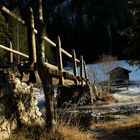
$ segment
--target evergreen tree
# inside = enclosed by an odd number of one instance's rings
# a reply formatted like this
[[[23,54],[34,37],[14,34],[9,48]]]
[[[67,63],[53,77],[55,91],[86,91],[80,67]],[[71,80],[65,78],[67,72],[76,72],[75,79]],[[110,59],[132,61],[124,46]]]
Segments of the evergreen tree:
[[[133,16],[133,24],[127,28],[124,28],[126,29],[120,31],[120,33],[121,35],[126,37],[127,38],[129,47],[127,49],[126,48],[124,53],[128,56],[128,58],[130,63],[133,64],[140,64],[140,54],[139,56],[140,48],[140,4],[138,3],[131,3],[130,6],[130,10]]]
[[[9,45],[10,40],[9,39],[8,26],[8,24],[6,22],[4,17],[1,13],[0,11],[0,44],[5,45]]]
[[[23,53],[28,54],[27,34],[27,27],[24,25],[23,25],[11,17],[9,17],[8,20],[9,27],[9,31],[11,35],[10,38],[11,36],[11,40],[13,47],[13,49],[19,51]],[[23,57],[19,56],[18,56],[14,54],[14,58],[16,62],[17,62],[22,59],[24,59]],[[20,13],[18,9],[14,9],[13,12],[20,17],[21,17],[20,14]]]
[[[0,44],[8,47],[10,43],[8,28],[8,24],[6,22],[4,17],[0,11]],[[7,55],[6,57],[7,53],[7,52],[2,49],[0,49],[0,64],[2,64],[6,62],[7,60]]]

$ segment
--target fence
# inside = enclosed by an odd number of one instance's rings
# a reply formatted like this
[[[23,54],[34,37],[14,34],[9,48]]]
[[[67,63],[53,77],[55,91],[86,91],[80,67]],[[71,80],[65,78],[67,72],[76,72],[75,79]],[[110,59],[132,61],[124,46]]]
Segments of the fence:
[[[55,43],[46,36],[42,38],[44,39],[45,42],[46,40],[49,44],[57,49],[57,54],[58,58],[57,62],[57,66],[51,64],[46,62],[45,64],[47,65],[49,72],[53,77],[58,77],[59,79],[59,84],[63,85],[64,83],[64,79],[69,79],[74,81],[76,85],[80,84],[83,86],[86,82],[87,86],[89,83],[88,76],[86,68],[86,64],[83,58],[83,56],[80,57],[80,60],[76,58],[76,54],[75,50],[72,50],[72,54],[69,53],[61,47],[61,41],[59,36],[58,35],[57,42]],[[36,56],[35,39],[35,34],[37,34],[38,33],[36,29],[35,28],[33,12],[31,8],[30,9],[30,27],[28,27],[30,30],[30,37],[32,41],[31,41],[29,45],[32,46],[32,50],[31,54],[27,55],[18,51],[12,49],[12,45],[10,42],[10,48],[2,45],[0,45],[0,48],[10,52],[10,58],[9,62],[12,63],[13,63],[13,53],[24,57],[29,59],[29,64],[34,63],[34,66],[32,67],[29,65],[29,66],[25,68],[25,66],[22,67],[22,69],[31,70],[35,70],[36,68],[35,69],[35,64],[37,60]],[[64,54],[72,60],[73,66],[73,73],[71,73],[68,71],[64,70],[63,63],[62,53]],[[0,10],[1,10],[13,18],[20,23],[24,25],[26,24],[24,20],[9,10],[5,7],[1,5],[0,6]],[[77,74],[77,66],[78,62],[80,65],[80,75]]]

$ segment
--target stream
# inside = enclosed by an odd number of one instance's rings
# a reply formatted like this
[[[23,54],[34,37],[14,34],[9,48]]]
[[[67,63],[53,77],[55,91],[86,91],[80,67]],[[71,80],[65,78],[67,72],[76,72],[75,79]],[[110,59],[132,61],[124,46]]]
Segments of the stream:
[[[110,121],[114,120],[123,119],[130,117],[131,115],[140,113],[140,86],[131,86],[129,89],[129,91],[123,90],[122,90],[117,93],[113,94],[113,95],[118,101],[119,102],[108,104],[110,105],[106,105],[94,106],[96,105],[88,106],[81,106],[73,108],[69,108],[57,109],[58,115],[60,117],[59,119],[63,121],[70,122],[70,123],[75,125],[79,124],[81,127],[85,128],[89,128],[91,124],[97,123],[101,123]],[[39,94],[36,93],[38,100],[38,106],[41,108],[43,108],[44,104],[44,100],[42,91],[37,91],[41,93]]]

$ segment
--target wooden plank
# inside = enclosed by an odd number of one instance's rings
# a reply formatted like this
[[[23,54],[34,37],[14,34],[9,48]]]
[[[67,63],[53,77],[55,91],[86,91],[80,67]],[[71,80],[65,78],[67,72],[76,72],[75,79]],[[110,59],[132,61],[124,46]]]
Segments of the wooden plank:
[[[15,50],[11,49],[7,47],[5,47],[5,46],[0,44],[0,48],[14,53],[18,55],[22,56],[26,58],[29,58],[29,56],[25,54]]]
[[[72,56],[73,66],[73,70],[74,76],[78,77],[77,76],[77,69],[76,56],[75,50],[72,50]],[[76,77],[75,84],[77,85],[78,84],[77,79]]]
[[[46,36],[42,38],[49,43],[54,47],[56,47],[56,43],[55,43]],[[66,51],[62,48],[61,49],[61,50],[64,54],[70,58],[72,58],[72,55]],[[35,28],[34,31],[36,35],[38,32]],[[80,60],[76,59],[76,61],[80,63]]]
[[[80,58],[80,77],[83,77],[83,57],[82,55]],[[81,86],[83,86],[84,85],[83,80],[83,78],[81,80]]]
[[[13,52],[10,52],[10,63],[13,63]],[[13,49],[12,44],[12,42],[10,42],[10,49]]]
[[[28,30],[28,41],[29,55],[29,60],[31,64],[34,63],[38,62],[37,61],[36,52],[36,42],[34,30],[35,26],[34,19],[33,11],[31,7],[30,7],[28,12],[29,18],[28,22],[29,21],[27,28]]]
[[[70,58],[72,58],[72,55],[63,49],[61,47],[61,51]],[[80,63],[80,60],[76,59],[76,61]]]
[[[61,45],[60,37],[58,35],[56,47],[57,47],[57,55],[58,59],[57,60],[58,70],[62,72],[63,72],[63,65],[62,58]],[[63,77],[60,77],[59,80],[59,84],[62,85],[64,84],[64,80]]]
[[[72,74],[67,72],[63,72],[63,77],[66,79],[74,80],[74,81],[78,78]]]
[[[45,62],[45,65],[50,68],[56,70],[58,70],[58,67],[47,62]]]
[[[55,43],[46,36],[42,38],[53,46],[56,47],[56,43]],[[38,34],[38,32],[35,28],[34,30],[35,34]]]
[[[48,72],[50,73],[52,77],[62,77],[63,75],[64,74],[60,71],[55,69],[47,68]]]
[[[88,73],[86,68],[86,64],[85,61],[83,61],[83,64],[85,77],[86,82],[85,80],[87,86],[88,84],[89,86],[89,82]]]
[[[0,10],[1,10],[9,15],[22,24],[25,24],[25,21],[18,16],[14,13],[12,12],[4,6],[0,5]]]

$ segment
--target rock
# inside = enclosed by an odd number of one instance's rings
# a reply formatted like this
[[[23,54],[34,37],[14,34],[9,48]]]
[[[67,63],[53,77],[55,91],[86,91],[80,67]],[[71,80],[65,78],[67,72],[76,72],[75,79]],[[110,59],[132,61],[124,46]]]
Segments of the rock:
[[[38,103],[36,98],[34,94],[33,93],[33,89],[32,85],[28,85],[24,82],[21,82],[20,79],[19,75],[17,71],[15,72],[12,70],[6,70],[4,71],[0,70],[0,79],[3,84],[0,84],[0,140],[5,140],[9,138],[12,131],[16,129],[18,125],[18,123],[16,123],[20,120],[23,125],[33,126],[44,126],[45,122],[39,109],[37,105]],[[20,119],[17,122],[16,118]],[[17,111],[18,112],[18,116],[15,115],[17,115]]]
[[[7,132],[9,131],[0,131],[0,140],[8,140],[10,137],[9,133]]]

